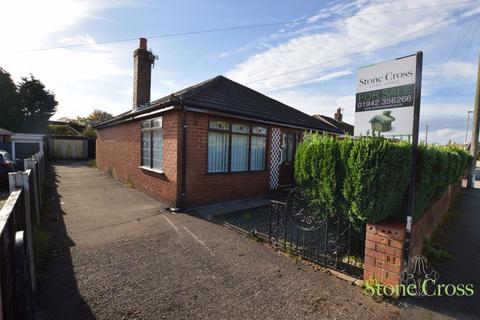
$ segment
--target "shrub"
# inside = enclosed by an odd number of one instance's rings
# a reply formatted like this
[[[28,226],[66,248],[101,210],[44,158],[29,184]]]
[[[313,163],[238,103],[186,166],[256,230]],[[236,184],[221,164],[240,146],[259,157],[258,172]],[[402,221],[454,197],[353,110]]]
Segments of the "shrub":
[[[337,212],[338,208],[342,179],[339,169],[339,164],[340,160],[339,153],[338,140],[329,136],[310,133],[306,135],[304,142],[297,149],[295,165],[295,176],[297,183],[305,188],[312,202],[319,210],[321,215],[328,213],[332,214]]]
[[[297,148],[295,164],[295,177],[297,184],[304,187],[321,215],[328,213],[344,212],[354,225],[360,225],[366,222],[374,223],[392,216],[405,220],[407,209],[408,189],[411,172],[411,144],[403,141],[395,141],[379,137],[366,137],[354,140],[349,138],[340,140],[330,136],[311,133],[306,133],[303,141]],[[446,146],[421,145],[419,147],[417,163],[416,205],[413,220],[420,218],[430,200],[445,191],[448,186],[458,180],[464,172],[471,158],[466,152],[452,145]]]
[[[452,145],[444,146],[427,145],[421,144],[418,151],[416,185],[416,204],[413,219],[415,221],[421,217],[429,202],[434,197],[442,194],[447,189],[449,185],[456,182],[464,173],[471,158],[468,153],[461,149]]]
[[[343,186],[343,193],[346,203],[346,213],[351,221],[366,222],[376,222],[398,213],[402,206],[403,196],[408,186],[411,164],[411,153],[408,144],[404,142],[394,142],[389,139],[368,137],[354,141],[347,162],[347,168]]]

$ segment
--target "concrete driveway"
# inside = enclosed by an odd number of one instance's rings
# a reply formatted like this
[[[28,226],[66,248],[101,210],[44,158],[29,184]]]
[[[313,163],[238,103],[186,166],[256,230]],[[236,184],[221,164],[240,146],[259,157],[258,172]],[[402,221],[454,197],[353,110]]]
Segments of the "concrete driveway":
[[[165,205],[121,184],[105,174],[82,163],[57,163],[51,168],[56,187],[50,189],[51,210],[47,225],[51,233],[52,250],[47,272],[41,279],[39,319],[283,319],[386,319],[426,317],[422,310],[399,308],[391,304],[374,302],[371,298],[363,295],[361,289],[335,277],[289,258],[265,245],[226,228],[185,214],[165,213]],[[429,313],[431,320],[438,317]]]

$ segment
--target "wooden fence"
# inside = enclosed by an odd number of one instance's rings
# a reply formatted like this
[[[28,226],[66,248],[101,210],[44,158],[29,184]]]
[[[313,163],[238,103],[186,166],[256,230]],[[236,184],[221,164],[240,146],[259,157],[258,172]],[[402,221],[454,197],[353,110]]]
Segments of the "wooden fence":
[[[9,173],[10,195],[5,204],[0,210],[0,320],[8,320],[31,319],[33,315],[33,298],[37,292],[34,249],[34,242],[37,226],[40,222],[40,208],[45,201],[46,180],[45,176],[46,166],[44,152],[41,150],[30,158],[24,160],[24,171]]]

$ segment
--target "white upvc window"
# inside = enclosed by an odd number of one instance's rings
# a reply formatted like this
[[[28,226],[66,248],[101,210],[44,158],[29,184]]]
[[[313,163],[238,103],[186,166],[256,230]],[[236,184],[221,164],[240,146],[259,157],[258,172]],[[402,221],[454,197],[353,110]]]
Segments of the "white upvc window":
[[[209,120],[208,145],[208,158],[207,173],[214,173],[261,171],[265,170],[266,142],[267,128],[259,126],[251,126],[246,124],[220,120]]]
[[[163,171],[163,139],[162,120],[162,117],[151,119],[141,122],[141,165],[143,168],[152,169],[156,171]]]

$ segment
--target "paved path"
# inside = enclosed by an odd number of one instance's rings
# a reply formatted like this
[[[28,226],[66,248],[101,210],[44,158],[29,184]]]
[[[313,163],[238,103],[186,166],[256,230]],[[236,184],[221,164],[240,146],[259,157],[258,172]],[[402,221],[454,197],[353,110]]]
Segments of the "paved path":
[[[421,310],[401,309],[388,303],[376,303],[369,297],[362,295],[362,289],[321,271],[309,267],[229,229],[188,215],[166,213],[162,204],[117,182],[105,174],[82,164],[60,163],[53,166],[57,188],[50,189],[51,209],[48,225],[54,246],[47,274],[41,279],[41,306],[40,319],[272,319],[398,319],[425,318],[436,319],[436,316]]]
[[[480,180],[476,181],[475,189],[471,190],[463,189],[456,207],[451,211],[449,216],[445,223],[436,233],[436,244],[444,248],[453,255],[451,259],[442,260],[435,264],[435,270],[439,273],[441,283],[466,284],[473,284],[476,294],[471,297],[446,297],[422,299],[424,301],[415,301],[421,306],[429,309],[438,311],[444,314],[461,319],[480,319]],[[478,170],[477,171],[477,177],[480,177]]]

